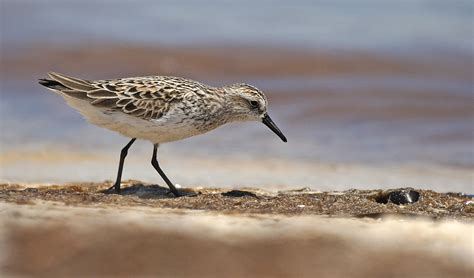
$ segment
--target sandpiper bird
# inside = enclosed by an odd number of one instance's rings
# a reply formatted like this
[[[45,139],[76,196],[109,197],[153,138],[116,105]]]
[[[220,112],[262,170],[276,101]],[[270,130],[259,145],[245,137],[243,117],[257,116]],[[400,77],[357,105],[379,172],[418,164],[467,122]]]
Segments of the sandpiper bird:
[[[127,137],[132,138],[121,151],[118,171],[115,184],[110,189],[120,193],[120,186],[124,161],[130,147],[137,138],[153,142],[153,153],[151,163],[176,197],[181,195],[161,169],[157,160],[157,149],[160,143],[175,141],[207,132],[227,123],[235,121],[261,121],[280,137],[286,143],[286,138],[269,116],[267,112],[267,99],[261,91],[249,84],[235,84],[219,88],[208,86],[199,82],[178,77],[162,76],[152,76],[90,81],[67,76],[59,73],[49,72],[50,79],[40,79],[39,83],[62,96],[70,106],[77,110],[91,123],[117,132]]]

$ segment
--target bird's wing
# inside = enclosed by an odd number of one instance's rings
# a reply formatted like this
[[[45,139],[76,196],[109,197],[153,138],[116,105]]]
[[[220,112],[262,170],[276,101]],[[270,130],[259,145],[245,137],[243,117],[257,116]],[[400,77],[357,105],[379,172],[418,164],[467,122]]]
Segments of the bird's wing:
[[[89,81],[71,77],[58,73],[50,72],[49,77],[53,80],[45,79],[40,80],[40,84],[71,97],[89,101],[92,105],[118,111],[147,120],[161,118],[168,112],[173,104],[183,100],[187,95],[198,93],[204,90],[204,85],[198,82],[177,77],[155,76],[106,80]]]

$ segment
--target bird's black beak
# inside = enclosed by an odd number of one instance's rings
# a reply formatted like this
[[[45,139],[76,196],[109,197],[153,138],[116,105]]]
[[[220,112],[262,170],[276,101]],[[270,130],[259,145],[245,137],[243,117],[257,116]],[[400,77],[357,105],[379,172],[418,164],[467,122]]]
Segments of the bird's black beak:
[[[287,142],[287,140],[286,138],[277,126],[269,116],[269,115],[265,113],[264,117],[262,118],[262,122],[268,127],[276,134],[280,137],[282,141]]]

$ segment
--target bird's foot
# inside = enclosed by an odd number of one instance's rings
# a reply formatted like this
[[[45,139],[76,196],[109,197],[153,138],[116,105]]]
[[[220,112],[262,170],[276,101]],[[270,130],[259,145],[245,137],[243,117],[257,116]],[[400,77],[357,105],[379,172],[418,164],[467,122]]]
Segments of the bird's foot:
[[[121,192],[120,187],[115,186],[117,185],[112,185],[111,187],[107,189],[102,191],[102,193],[107,194],[120,194]]]
[[[170,190],[165,194],[168,195],[173,194],[175,198],[182,197],[195,197],[199,195],[200,194],[195,192],[189,191],[181,191],[183,192]]]
[[[180,197],[184,196],[183,194],[176,190],[177,191],[170,190],[165,194],[168,195],[173,194],[175,198],[176,197]]]

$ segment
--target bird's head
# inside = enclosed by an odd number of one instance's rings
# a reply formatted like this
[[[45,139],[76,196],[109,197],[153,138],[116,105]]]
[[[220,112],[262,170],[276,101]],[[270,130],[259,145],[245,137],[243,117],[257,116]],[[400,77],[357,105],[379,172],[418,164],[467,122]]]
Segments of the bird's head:
[[[238,121],[259,121],[263,123],[279,136],[284,142],[288,142],[286,138],[269,116],[267,112],[267,108],[268,102],[266,96],[260,90],[253,86],[243,83],[239,83],[224,87],[229,96],[229,107],[233,120]]]

